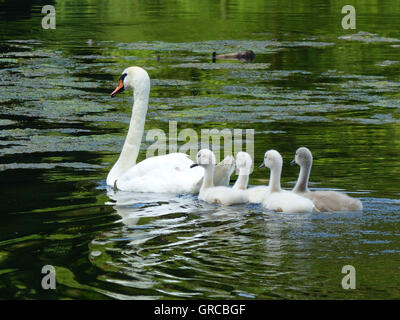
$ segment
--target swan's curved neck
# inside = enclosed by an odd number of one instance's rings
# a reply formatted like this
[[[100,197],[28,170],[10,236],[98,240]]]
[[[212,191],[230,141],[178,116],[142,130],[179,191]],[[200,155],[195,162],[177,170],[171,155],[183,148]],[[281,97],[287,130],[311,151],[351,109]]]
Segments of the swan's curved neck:
[[[248,171],[250,171],[246,168],[242,169],[243,168],[239,169],[239,175],[233,187],[233,189],[239,189],[244,190],[247,188],[249,179]]]
[[[281,191],[281,187],[280,182],[282,166],[277,166],[270,169],[270,179],[269,184],[270,188],[270,192],[279,192]]]
[[[132,116],[130,122],[129,129],[121,152],[119,160],[127,161],[131,166],[135,164],[139,153],[142,138],[144,130],[146,115],[148,107],[148,103],[149,95],[144,92],[137,92],[135,91],[133,96],[134,98],[134,103],[132,109]]]
[[[134,100],[129,128],[122,150],[118,159],[109,173],[107,179],[107,184],[113,185],[115,181],[131,167],[135,165],[139,152],[145,124],[145,121],[148,105],[150,86],[143,86],[142,90],[134,90],[133,96]]]
[[[302,165],[301,164],[299,176],[296,184],[293,190],[293,192],[300,193],[304,193],[309,191],[308,186],[309,177],[311,169],[312,163],[311,161],[306,163]]]
[[[201,188],[202,190],[209,188],[214,187],[213,177],[214,175],[214,165],[208,165],[204,167],[204,177],[203,182]]]

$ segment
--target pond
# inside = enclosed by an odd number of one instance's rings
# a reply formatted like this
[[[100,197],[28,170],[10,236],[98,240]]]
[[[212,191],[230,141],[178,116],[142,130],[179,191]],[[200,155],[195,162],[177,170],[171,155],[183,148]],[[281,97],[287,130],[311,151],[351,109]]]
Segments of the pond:
[[[289,1],[184,1],[46,1],[56,9],[56,29],[42,29],[42,1],[22,1],[0,0],[0,223],[0,299],[400,299],[400,156],[400,61],[399,2],[394,0],[369,3],[355,1],[358,28],[345,30],[342,26],[341,2],[319,0],[300,3]],[[117,192],[106,186],[107,173],[118,158],[128,129],[132,108],[132,92],[128,90],[111,99],[110,95],[124,69],[133,65],[144,67],[151,77],[151,90],[144,136],[152,129],[160,129],[168,134],[171,123],[176,123],[178,132],[190,127],[200,136],[202,129],[254,130],[254,170],[248,183],[252,186],[268,184],[269,172],[258,168],[267,149],[277,149],[283,156],[282,186],[289,190],[295,183],[300,169],[289,165],[298,147],[308,146],[314,157],[310,186],[313,190],[326,189],[339,190],[362,200],[363,212],[285,214],[266,211],[260,205],[248,204],[229,207],[204,203],[195,196]],[[211,53],[229,53],[252,49],[256,55],[254,61],[222,60],[212,62]],[[54,266],[57,274],[57,290],[44,290],[41,285],[44,265]],[[353,265],[356,271],[356,290],[344,290],[341,284],[344,265]],[[144,138],[139,156],[141,161],[152,142]],[[248,145],[247,137],[242,135],[243,149]]]

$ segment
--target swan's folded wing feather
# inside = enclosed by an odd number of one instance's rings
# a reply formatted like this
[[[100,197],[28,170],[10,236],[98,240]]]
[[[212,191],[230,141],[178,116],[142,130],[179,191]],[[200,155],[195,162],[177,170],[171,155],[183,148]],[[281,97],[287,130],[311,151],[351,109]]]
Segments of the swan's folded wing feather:
[[[188,193],[195,192],[194,188],[204,173],[204,169],[200,167],[190,168],[191,164],[193,163],[187,155],[182,153],[173,153],[167,155],[148,158],[144,160],[128,170],[123,176],[118,179],[117,184],[118,189],[125,191],[150,192]]]

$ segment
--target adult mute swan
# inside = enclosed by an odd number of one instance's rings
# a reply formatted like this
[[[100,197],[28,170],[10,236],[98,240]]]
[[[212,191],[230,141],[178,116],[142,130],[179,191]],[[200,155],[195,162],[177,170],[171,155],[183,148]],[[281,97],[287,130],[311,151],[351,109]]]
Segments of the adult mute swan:
[[[249,175],[251,168],[253,162],[249,154],[241,151],[237,153],[236,160],[236,166],[239,170],[239,176],[234,185],[233,189],[245,190],[248,196],[248,202],[253,203],[262,203],[265,198],[269,193],[269,186],[258,186],[250,188],[247,188],[249,179]]]
[[[214,186],[213,180],[215,163],[216,163],[215,156],[213,152],[207,149],[202,149],[197,153],[196,158],[196,163],[192,164],[190,168],[194,168],[198,166],[203,167],[205,171],[203,181],[200,190],[198,198],[209,203],[218,203],[229,206],[230,205],[245,203],[247,202],[247,195],[245,191],[233,189],[225,186]]]
[[[314,208],[313,202],[290,191],[282,190],[280,184],[280,180],[282,168],[282,157],[278,151],[274,150],[270,150],[265,153],[264,162],[260,166],[260,168],[267,167],[270,169],[270,177],[269,186],[270,192],[263,201],[263,207],[270,210],[289,213],[295,213],[312,212]]]
[[[148,158],[136,164],[137,159],[144,130],[146,114],[147,113],[150,89],[150,79],[148,73],[140,67],[134,66],[124,70],[120,78],[119,84],[111,94],[112,98],[126,89],[133,89],[133,95],[134,101],[131,119],[127,135],[122,150],[118,159],[108,174],[106,181],[107,185],[116,187],[118,190],[127,191],[165,193],[198,193],[201,185],[204,172],[204,168],[189,169],[193,162],[185,153],[173,153],[165,155]],[[216,185],[228,185],[230,176],[234,169],[234,160],[232,156],[228,156],[216,167],[214,179]]]
[[[355,198],[350,197],[346,194],[334,191],[310,191],[308,188],[308,183],[313,159],[311,151],[307,147],[302,147],[296,150],[295,159],[291,161],[291,165],[298,164],[300,167],[300,173],[296,184],[292,191],[295,193],[312,200],[316,208],[320,211],[351,211],[362,210],[363,206],[360,200]]]

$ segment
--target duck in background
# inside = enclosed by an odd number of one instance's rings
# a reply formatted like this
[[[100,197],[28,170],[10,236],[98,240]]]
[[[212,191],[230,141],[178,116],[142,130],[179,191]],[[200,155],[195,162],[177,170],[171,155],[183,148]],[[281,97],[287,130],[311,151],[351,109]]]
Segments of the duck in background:
[[[247,50],[245,51],[240,52],[225,54],[217,55],[215,51],[212,54],[212,61],[216,63],[216,59],[240,60],[243,61],[250,62],[254,60],[256,55],[255,54],[252,50]]]

